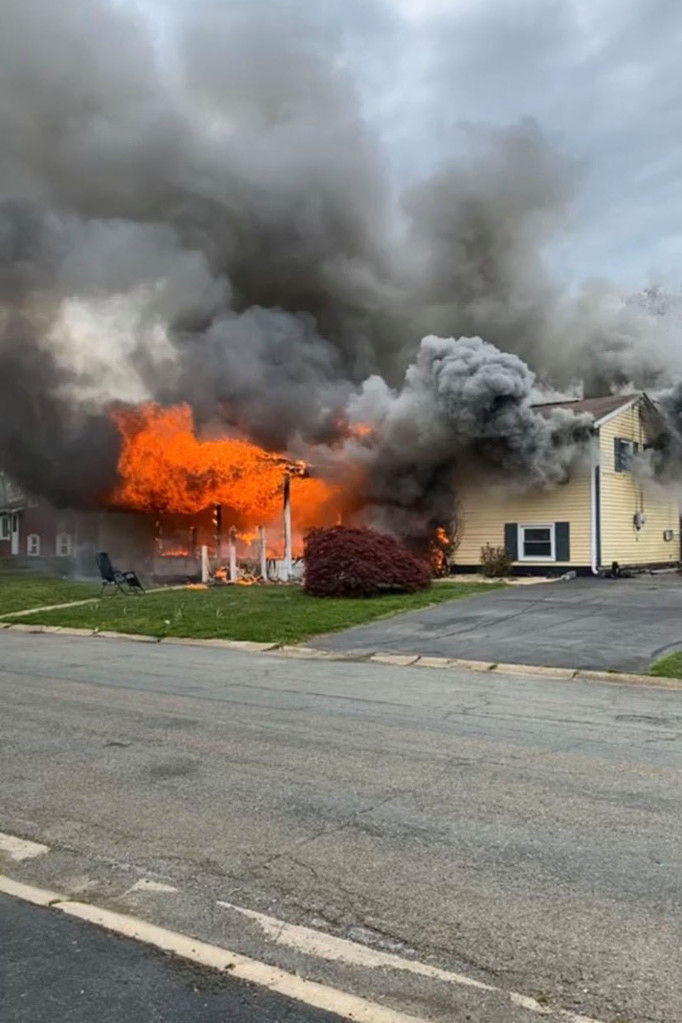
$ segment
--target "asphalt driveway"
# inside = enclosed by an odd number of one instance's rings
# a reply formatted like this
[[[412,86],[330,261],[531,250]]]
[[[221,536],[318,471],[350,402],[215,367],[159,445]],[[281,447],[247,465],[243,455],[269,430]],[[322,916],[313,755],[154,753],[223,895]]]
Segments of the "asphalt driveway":
[[[363,652],[388,651],[489,661],[639,672],[646,670],[654,659],[682,646],[682,577],[672,572],[623,580],[608,580],[584,578],[511,588],[463,601],[455,601],[316,639],[311,645],[328,649]]]

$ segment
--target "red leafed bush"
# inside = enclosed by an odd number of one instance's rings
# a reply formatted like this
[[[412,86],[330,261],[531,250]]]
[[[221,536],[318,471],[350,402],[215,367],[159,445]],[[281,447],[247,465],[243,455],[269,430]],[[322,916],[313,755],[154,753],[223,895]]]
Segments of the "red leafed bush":
[[[348,597],[369,597],[388,592],[412,592],[429,587],[432,575],[428,566],[416,558],[393,537],[370,529],[337,526],[329,529],[314,529],[306,536],[304,553],[305,563],[305,591],[313,596]]]

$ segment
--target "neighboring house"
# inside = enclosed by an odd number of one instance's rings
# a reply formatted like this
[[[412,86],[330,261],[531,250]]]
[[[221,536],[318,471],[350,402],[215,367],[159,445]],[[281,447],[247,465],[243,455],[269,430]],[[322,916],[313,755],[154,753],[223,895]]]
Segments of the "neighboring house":
[[[481,483],[465,485],[459,496],[459,542],[455,556],[457,571],[479,567],[482,546],[505,547],[517,572],[548,573],[571,570],[596,573],[616,562],[621,566],[669,566],[680,562],[680,511],[675,496],[644,482],[631,471],[632,457],[650,445],[662,431],[663,424],[653,403],[643,393],[559,403],[537,407],[544,415],[558,407],[590,414],[594,421],[595,443],[591,456],[574,470],[567,482],[548,490],[535,490],[517,494]]]
[[[100,550],[107,550],[115,562],[125,563],[124,567],[150,574],[155,547],[154,534],[155,522],[153,517],[98,510],[57,509],[44,501],[30,498],[13,484],[0,471],[0,559],[8,559],[4,565],[14,565],[18,568],[89,577],[96,574],[95,553]]]
[[[45,501],[31,498],[0,471],[0,562],[18,569],[87,577],[96,575],[95,553],[101,550],[107,551],[116,565],[134,569],[147,580],[157,577],[166,581],[168,576],[182,581],[186,576],[200,572],[197,545],[212,541],[215,529],[211,510],[198,517],[180,517],[181,522],[175,522],[173,517],[119,512],[102,509],[80,510],[55,508]]]
[[[70,558],[74,552],[77,527],[77,516],[75,512],[57,510],[45,504],[30,499],[0,472],[0,557],[61,558]]]

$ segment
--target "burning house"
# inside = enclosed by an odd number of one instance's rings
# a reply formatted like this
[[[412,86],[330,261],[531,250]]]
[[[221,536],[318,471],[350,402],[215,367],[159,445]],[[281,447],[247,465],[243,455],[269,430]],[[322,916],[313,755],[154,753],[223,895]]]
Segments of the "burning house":
[[[441,535],[451,536],[458,502],[475,482],[482,492],[562,493],[593,450],[595,417],[570,398],[648,391],[666,423],[665,438],[641,457],[640,476],[676,501],[682,463],[681,353],[675,325],[660,304],[594,284],[567,295],[542,258],[571,204],[576,182],[574,162],[549,144],[535,123],[469,130],[461,150],[393,200],[396,193],[342,58],[306,21],[306,12],[237,2],[205,19],[185,12],[161,47],[141,12],[96,0],[68,0],[55,6],[26,0],[5,12],[0,48],[2,158],[0,162],[0,466],[34,505],[6,499],[0,511],[0,545],[9,556],[65,556],[96,547],[169,578],[195,574],[202,547],[228,568],[235,547],[240,561],[261,563],[264,531],[267,558],[288,564],[309,527],[343,521],[385,528],[426,555]],[[567,513],[518,510],[503,520],[518,526],[566,522]],[[500,540],[500,530],[472,532],[469,514],[460,555],[469,564],[482,536]],[[284,487],[290,491],[291,540],[283,513]],[[35,524],[46,502],[54,511],[54,524]]]
[[[166,408],[151,404],[130,408],[116,407],[110,411],[122,434],[116,486],[96,497],[90,508],[60,509],[27,495],[7,480],[0,494],[0,555],[62,561],[61,568],[71,567],[81,574],[91,574],[95,551],[105,549],[117,560],[135,563],[144,576],[158,582],[193,580],[209,573],[214,577],[235,582],[244,577],[287,581],[296,577],[304,530],[337,514],[337,496],[330,486],[311,477],[305,464],[264,450],[240,438],[201,439],[196,436],[190,408],[183,405]]]
[[[154,579],[191,577],[199,573],[202,553],[220,573],[236,581],[236,561],[245,566],[249,577],[293,579],[293,559],[300,556],[303,532],[312,525],[326,521],[334,514],[335,492],[322,480],[313,478],[304,463],[264,449],[240,436],[198,437],[190,409],[186,404],[164,408],[154,404],[112,410],[122,438],[117,487],[102,498],[109,506],[154,517]],[[292,508],[296,527],[292,530]]]

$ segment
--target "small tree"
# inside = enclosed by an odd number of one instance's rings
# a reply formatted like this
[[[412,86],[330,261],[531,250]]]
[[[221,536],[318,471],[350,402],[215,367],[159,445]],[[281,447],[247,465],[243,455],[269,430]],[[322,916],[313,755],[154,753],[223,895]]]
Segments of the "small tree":
[[[314,529],[306,536],[304,552],[305,567],[304,590],[314,596],[369,597],[388,592],[415,592],[431,585],[431,575],[429,566],[415,557],[394,537],[371,529],[336,526],[328,529]]]
[[[492,578],[506,577],[510,574],[512,566],[512,561],[504,548],[499,546],[495,547],[487,543],[481,549],[481,560],[482,574],[487,577]]]

